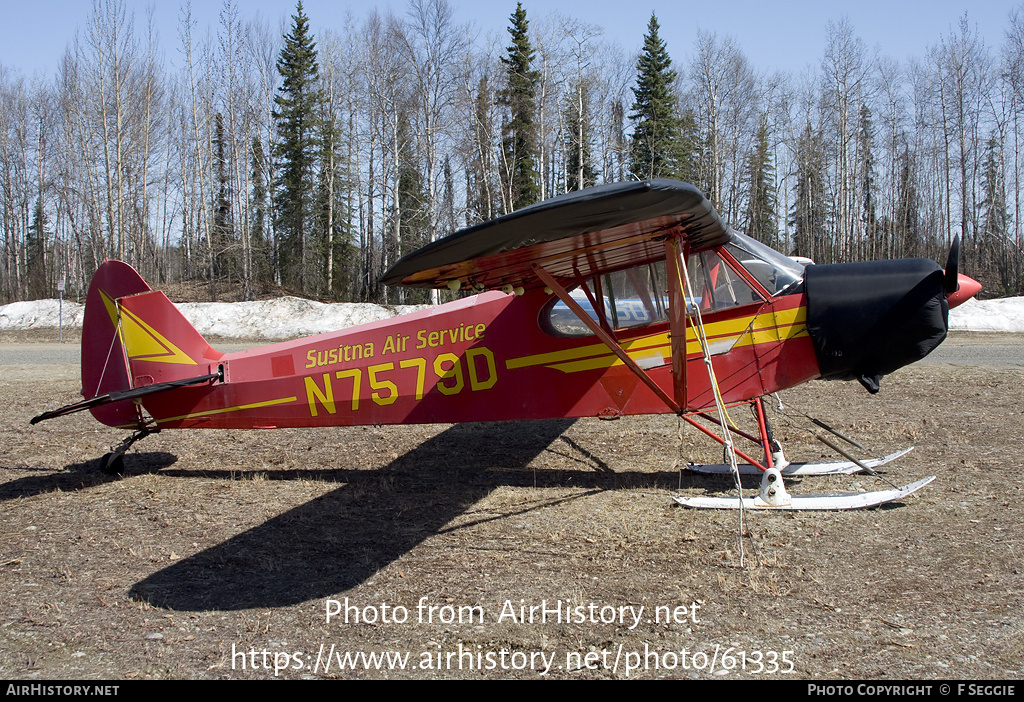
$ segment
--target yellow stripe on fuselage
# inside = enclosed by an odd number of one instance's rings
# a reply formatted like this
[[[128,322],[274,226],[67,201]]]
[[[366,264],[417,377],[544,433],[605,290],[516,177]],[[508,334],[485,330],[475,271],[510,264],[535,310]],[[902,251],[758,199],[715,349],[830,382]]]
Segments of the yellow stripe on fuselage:
[[[608,348],[603,342],[561,351],[543,353],[506,360],[506,369],[512,369],[540,365],[546,365],[558,362],[590,357],[595,355],[608,353]],[[667,333],[663,333],[623,343],[626,352],[667,345],[669,337]]]
[[[705,325],[705,334],[714,355],[724,353],[737,347],[777,342],[806,335],[806,308],[802,306],[797,308],[765,313],[715,322]],[[605,368],[621,365],[622,361],[603,344],[592,344],[587,346],[563,351],[532,355],[506,361],[507,369],[543,365],[568,373]],[[656,353],[661,355],[664,364],[672,358],[668,334],[658,334],[625,343],[623,347],[632,359],[640,362],[648,360]],[[701,349],[694,327],[687,326],[687,356],[701,354]],[[715,351],[715,347],[724,347],[723,351]]]
[[[297,396],[264,401],[224,408],[220,408],[199,412],[172,417],[168,417],[154,420],[158,423],[177,421],[221,414],[230,412],[239,411],[283,404],[297,401]]]

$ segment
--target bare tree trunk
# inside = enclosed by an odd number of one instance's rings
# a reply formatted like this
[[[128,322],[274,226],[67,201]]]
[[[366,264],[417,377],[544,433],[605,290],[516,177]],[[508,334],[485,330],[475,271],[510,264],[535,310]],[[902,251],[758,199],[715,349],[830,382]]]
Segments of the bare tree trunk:
[[[191,102],[191,122],[196,160],[195,173],[199,187],[199,204],[202,220],[205,243],[210,294],[213,301],[217,300],[215,275],[214,250],[208,201],[208,192],[206,180],[206,168],[203,161],[204,153],[209,159],[209,150],[204,148],[205,137],[200,122],[200,102],[195,74],[195,67],[193,58],[192,29],[194,22],[191,17],[190,4],[186,4],[181,29],[184,48],[186,56],[186,70]]]

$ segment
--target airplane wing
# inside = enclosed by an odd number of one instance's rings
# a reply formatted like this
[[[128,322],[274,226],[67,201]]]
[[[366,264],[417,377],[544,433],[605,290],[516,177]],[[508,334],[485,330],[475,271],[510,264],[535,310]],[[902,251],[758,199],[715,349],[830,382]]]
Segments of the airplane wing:
[[[697,187],[678,181],[659,179],[599,186],[561,195],[450,235],[425,246],[397,261],[380,279],[385,284],[440,289],[457,279],[462,288],[493,289],[508,285],[532,288],[544,285],[532,269],[536,263],[557,279],[593,276],[663,259],[666,253],[662,241],[670,231],[680,230],[694,252],[727,243],[733,235]]]

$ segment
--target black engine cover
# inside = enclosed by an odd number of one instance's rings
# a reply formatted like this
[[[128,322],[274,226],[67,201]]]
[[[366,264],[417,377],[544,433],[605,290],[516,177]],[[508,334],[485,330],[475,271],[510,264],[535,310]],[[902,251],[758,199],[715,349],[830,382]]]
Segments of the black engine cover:
[[[807,327],[813,341],[822,378],[844,380],[858,379],[871,393],[878,392],[881,376],[925,357],[945,339],[948,328],[948,307],[943,286],[943,271],[937,263],[928,259],[900,259],[896,260],[809,266],[805,269],[805,289],[807,296]]]

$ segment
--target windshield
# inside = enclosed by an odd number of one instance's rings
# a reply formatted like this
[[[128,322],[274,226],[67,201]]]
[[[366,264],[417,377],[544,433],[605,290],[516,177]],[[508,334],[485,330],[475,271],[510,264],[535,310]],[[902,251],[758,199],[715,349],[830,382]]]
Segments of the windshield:
[[[794,288],[796,283],[802,280],[804,271],[802,266],[788,257],[749,237],[734,231],[732,241],[725,247],[734,258],[773,296]]]

